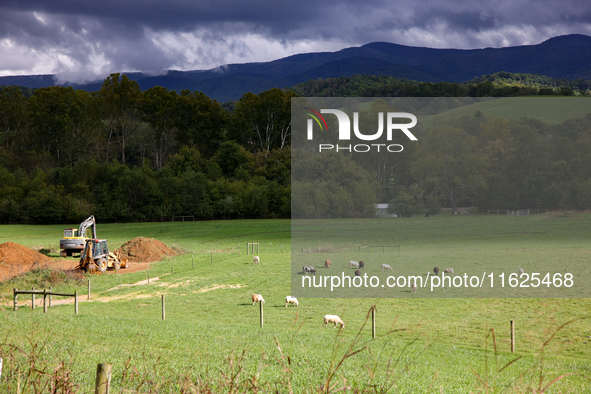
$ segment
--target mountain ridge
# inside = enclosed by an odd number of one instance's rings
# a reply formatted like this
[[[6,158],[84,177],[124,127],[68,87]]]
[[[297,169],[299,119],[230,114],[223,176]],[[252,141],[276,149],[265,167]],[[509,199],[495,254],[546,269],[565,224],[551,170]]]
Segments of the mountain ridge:
[[[143,91],[155,86],[161,86],[171,90],[197,90],[220,102],[239,99],[245,92],[259,93],[274,87],[282,88],[312,79],[334,78],[359,74],[392,76],[397,78],[430,82],[462,82],[498,72],[529,73],[570,80],[579,79],[591,80],[591,37],[579,34],[551,37],[540,44],[497,48],[465,49],[416,47],[384,42],[373,42],[357,47],[344,48],[334,52],[316,52],[297,54],[267,62],[239,63],[225,65],[209,70],[193,70],[187,71],[169,70],[165,74],[154,76],[137,72],[125,73],[131,79],[135,80]],[[31,88],[55,86],[56,76],[45,74],[40,75],[0,77],[0,85],[16,85]],[[65,84],[74,88],[92,91],[100,89],[102,80],[81,84]]]

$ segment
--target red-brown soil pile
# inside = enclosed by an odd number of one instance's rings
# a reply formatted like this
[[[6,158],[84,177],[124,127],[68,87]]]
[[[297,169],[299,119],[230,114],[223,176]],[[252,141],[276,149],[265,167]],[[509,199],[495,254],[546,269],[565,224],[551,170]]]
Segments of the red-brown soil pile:
[[[24,273],[36,267],[47,267],[52,261],[52,259],[27,247],[11,242],[0,244],[0,280],[5,280],[17,275]]]
[[[164,256],[173,256],[178,254],[177,252],[162,242],[152,238],[138,237],[127,242],[118,249],[120,257],[124,259],[126,258],[134,262],[149,262],[161,260]]]
[[[11,242],[0,244],[0,263],[10,264],[45,263],[51,262],[51,258],[24,246]]]

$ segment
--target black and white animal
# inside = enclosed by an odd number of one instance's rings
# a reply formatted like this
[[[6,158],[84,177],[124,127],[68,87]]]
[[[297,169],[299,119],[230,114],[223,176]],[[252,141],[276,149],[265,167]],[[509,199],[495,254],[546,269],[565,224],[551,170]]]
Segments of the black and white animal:
[[[452,274],[454,273],[454,269],[452,268],[446,268],[443,272],[448,274]]]
[[[434,267],[434,271],[436,276],[438,276],[439,270],[439,268],[438,267]]]
[[[362,268],[364,268],[365,264],[363,261],[359,261],[359,266],[360,270]]]
[[[518,271],[520,276],[524,273],[524,271],[521,267]]]
[[[309,273],[315,275],[316,273],[316,271],[314,267],[308,266],[303,266],[303,272],[305,275]]]
[[[416,282],[413,282],[411,288],[412,292],[415,293],[416,293],[417,287]]]
[[[254,256],[253,258],[253,262],[254,264],[258,264],[260,263],[260,259],[259,256]]]

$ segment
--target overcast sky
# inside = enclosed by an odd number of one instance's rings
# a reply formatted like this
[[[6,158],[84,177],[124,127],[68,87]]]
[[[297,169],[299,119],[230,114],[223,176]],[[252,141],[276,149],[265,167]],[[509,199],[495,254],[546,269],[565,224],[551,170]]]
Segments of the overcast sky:
[[[0,0],[0,75],[56,74],[61,81],[79,82],[103,78],[112,72],[140,71],[157,75],[169,69],[184,70],[211,69],[223,64],[268,61],[298,53],[337,50],[376,41],[383,41],[407,45],[440,48],[479,48],[537,44],[551,37],[575,33],[591,35],[591,1],[587,0],[395,0],[343,0],[339,1],[279,0],[167,0]]]

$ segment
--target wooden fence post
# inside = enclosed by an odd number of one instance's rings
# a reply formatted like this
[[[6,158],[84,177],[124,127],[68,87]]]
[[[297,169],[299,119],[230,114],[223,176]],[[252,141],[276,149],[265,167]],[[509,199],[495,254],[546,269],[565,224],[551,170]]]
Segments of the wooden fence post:
[[[515,345],[514,328],[514,321],[512,320],[510,321],[511,335],[511,353],[514,353],[515,349]]]
[[[43,301],[43,305],[44,313],[47,313],[47,300],[48,294],[46,289],[44,289]]]
[[[17,293],[17,289],[15,287],[13,290],[14,306],[14,310],[16,313],[17,309],[17,297],[18,297]]]
[[[112,363],[102,363],[97,365],[97,370],[95,386],[95,394],[108,394],[109,392],[111,376],[112,367]]]
[[[165,318],[165,296],[163,293],[162,298],[162,319],[164,322]]]
[[[375,326],[375,316],[376,308],[375,304],[371,306],[372,312],[372,338],[375,338],[375,331],[376,333]]]
[[[78,291],[75,291],[75,314],[78,315]]]
[[[33,292],[32,297],[32,310],[36,309],[35,308],[35,295]],[[32,290],[34,290],[34,287],[32,287]]]
[[[263,328],[263,304],[265,304],[261,301],[259,302],[260,306],[260,327]]]
[[[87,300],[90,300],[90,293],[91,289],[90,291],[91,288],[90,279],[88,280],[87,291]]]

